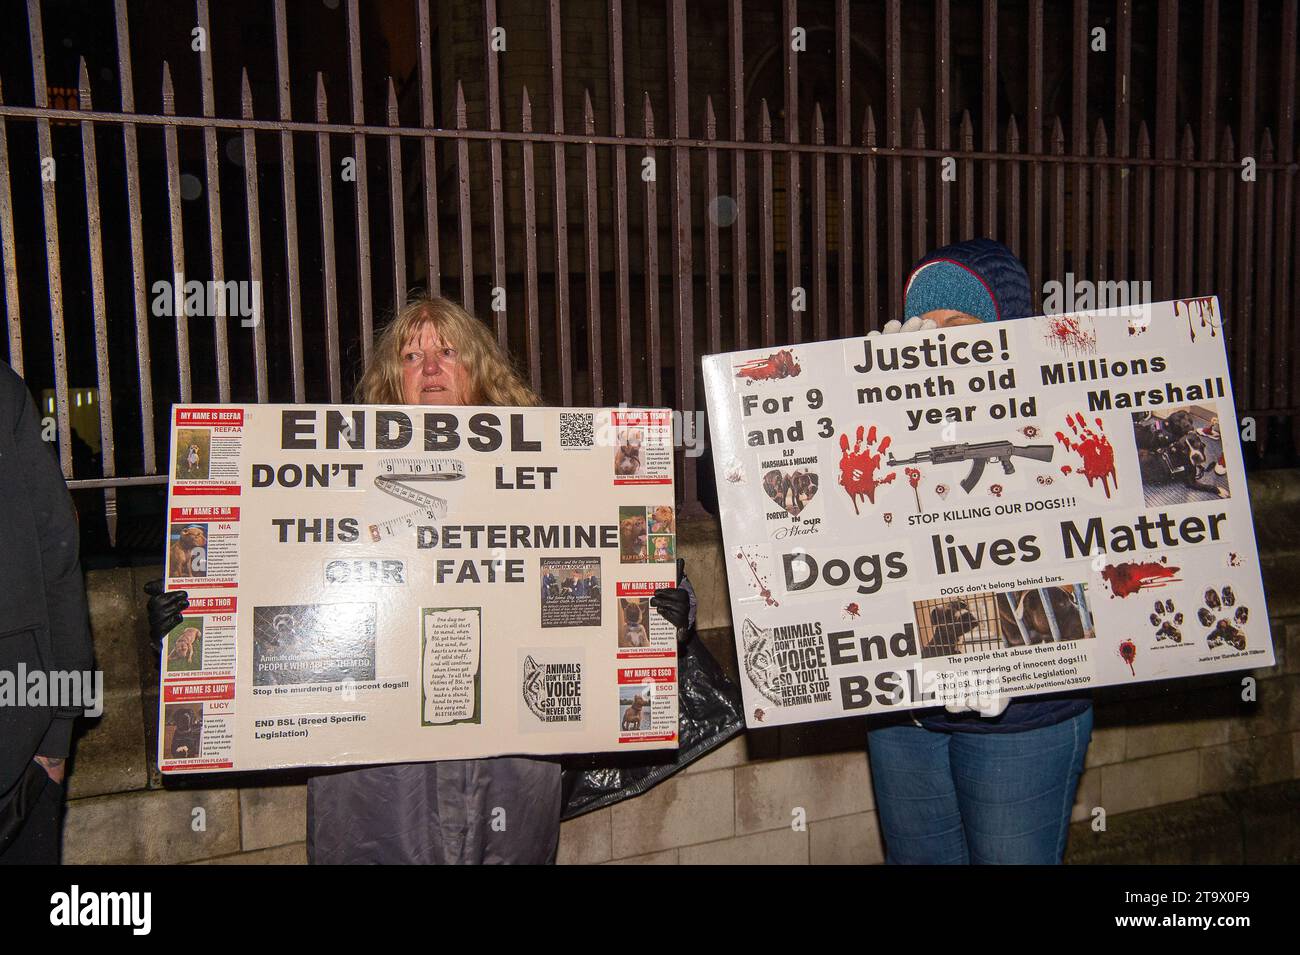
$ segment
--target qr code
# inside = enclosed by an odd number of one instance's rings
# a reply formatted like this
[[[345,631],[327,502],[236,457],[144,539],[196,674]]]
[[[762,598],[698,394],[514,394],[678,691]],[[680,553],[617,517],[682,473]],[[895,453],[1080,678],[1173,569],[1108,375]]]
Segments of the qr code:
[[[594,414],[590,413],[566,412],[560,412],[560,448],[565,449],[577,448],[586,449],[594,446]]]

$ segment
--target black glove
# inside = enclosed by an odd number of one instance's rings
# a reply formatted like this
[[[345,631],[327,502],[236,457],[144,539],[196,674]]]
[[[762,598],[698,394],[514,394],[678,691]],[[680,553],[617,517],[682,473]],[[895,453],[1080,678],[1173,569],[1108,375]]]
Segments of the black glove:
[[[160,579],[146,583],[144,590],[149,596],[147,607],[150,640],[156,651],[161,652],[161,644],[167,633],[182,622],[182,611],[189,606],[187,592],[183,590],[164,592],[164,580]]]
[[[686,578],[684,572],[684,559],[678,558],[676,562],[677,568],[678,586],[674,588],[664,588],[656,590],[650,601],[650,606],[677,628],[679,642],[684,641],[689,634],[690,620],[690,593],[682,585]]]

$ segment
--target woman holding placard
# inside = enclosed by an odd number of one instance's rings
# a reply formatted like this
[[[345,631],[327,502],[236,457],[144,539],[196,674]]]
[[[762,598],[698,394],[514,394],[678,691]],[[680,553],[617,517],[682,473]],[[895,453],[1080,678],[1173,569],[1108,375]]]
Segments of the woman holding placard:
[[[1063,857],[1074,798],[1092,731],[1092,707],[1088,694],[1069,694],[1013,701],[1004,696],[980,696],[868,730],[868,745],[877,806],[889,863],[932,864],[1004,863],[1055,864]],[[989,239],[976,239],[939,248],[916,263],[905,287],[904,322],[892,319],[883,330],[888,334],[1027,317],[1032,312],[1029,282],[1024,266],[1006,246]]]
[[[317,775],[308,782],[307,841],[309,860],[314,863],[541,863],[555,862],[561,811],[561,766],[550,759],[502,757],[371,766]],[[357,401],[367,404],[537,406],[542,400],[524,382],[485,325],[456,304],[442,298],[416,298],[403,307],[375,341],[371,359],[357,387]],[[149,586],[150,632],[157,641],[182,621],[181,612],[188,604],[184,590],[163,593],[161,580]],[[695,600],[688,581],[682,576],[679,587],[657,590],[650,604],[681,631],[692,625]]]

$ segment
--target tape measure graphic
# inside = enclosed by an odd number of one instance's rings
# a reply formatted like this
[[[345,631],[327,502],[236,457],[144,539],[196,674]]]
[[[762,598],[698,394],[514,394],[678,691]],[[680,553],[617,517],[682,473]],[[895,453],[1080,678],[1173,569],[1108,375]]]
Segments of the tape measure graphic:
[[[387,495],[414,506],[413,510],[380,523],[368,525],[371,538],[375,542],[394,537],[413,529],[419,521],[442,520],[447,516],[448,507],[445,499],[412,486],[417,483],[440,482],[462,480],[466,475],[464,462],[454,459],[395,458],[380,460],[379,465],[381,473],[374,477],[374,485]]]

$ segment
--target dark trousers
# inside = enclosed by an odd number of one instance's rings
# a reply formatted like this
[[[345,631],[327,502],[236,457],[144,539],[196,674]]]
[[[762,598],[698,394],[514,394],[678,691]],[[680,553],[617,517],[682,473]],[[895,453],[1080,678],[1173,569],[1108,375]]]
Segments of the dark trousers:
[[[31,807],[22,825],[14,839],[0,855],[0,865],[56,865],[60,863],[61,837],[64,796],[64,787],[47,778],[39,797]]]

